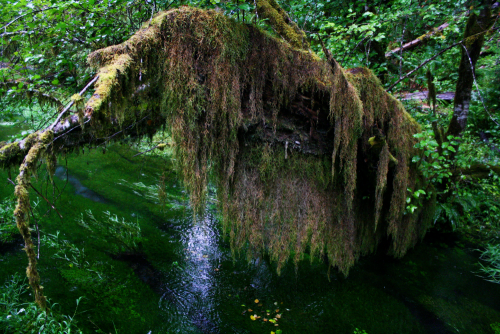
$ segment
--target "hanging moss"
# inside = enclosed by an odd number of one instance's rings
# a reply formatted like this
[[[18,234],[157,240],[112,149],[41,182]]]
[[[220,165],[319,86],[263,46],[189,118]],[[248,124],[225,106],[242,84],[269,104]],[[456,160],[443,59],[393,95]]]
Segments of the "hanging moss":
[[[25,244],[24,248],[27,254],[29,262],[27,269],[27,276],[30,284],[35,294],[35,300],[42,309],[46,309],[46,299],[43,293],[43,288],[40,284],[40,278],[36,266],[37,261],[35,247],[31,238],[31,234],[29,226],[29,212],[30,208],[29,193],[30,181],[32,174],[36,171],[38,159],[44,154],[46,147],[53,139],[53,134],[50,130],[42,133],[35,133],[29,136],[29,140],[31,147],[23,162],[20,167],[20,172],[16,180],[15,195],[17,198],[17,204],[14,213],[17,226],[24,240]]]
[[[346,274],[359,256],[373,251],[381,240],[389,238],[394,256],[401,256],[421,238],[429,225],[433,200],[419,199],[422,206],[428,201],[430,210],[418,209],[413,214],[405,213],[407,188],[425,187],[411,159],[415,154],[413,134],[420,131],[418,124],[408,115],[401,104],[384,90],[371,71],[361,68],[345,71],[334,61],[328,63],[294,43],[278,40],[253,26],[239,24],[216,12],[182,7],[158,15],[124,43],[96,51],[89,56],[89,63],[99,72],[95,92],[85,105],[85,117],[90,118],[90,129],[97,137],[111,136],[117,125],[139,124],[146,116],[153,123],[163,119],[170,134],[177,167],[187,189],[195,212],[203,210],[209,178],[216,184],[219,208],[234,253],[245,250],[250,258],[267,251],[280,269],[292,257],[296,264],[308,251],[312,258],[323,257]]]
[[[246,248],[250,257],[267,250],[280,269],[292,254],[296,263],[307,250],[314,256],[327,255],[331,264],[346,273],[360,255],[373,251],[383,237],[392,238],[392,252],[399,257],[422,236],[428,225],[420,211],[405,215],[407,188],[415,186],[418,174],[410,159],[415,154],[413,134],[421,130],[398,101],[384,91],[378,80],[369,70],[361,68],[346,72],[335,61],[331,66],[313,54],[300,50],[302,44],[289,41],[296,49],[251,26],[241,25],[215,12],[183,7],[159,15],[123,44],[96,51],[89,56],[89,62],[97,68],[100,76],[94,96],[87,102],[86,109],[99,129],[105,129],[107,119],[122,121],[128,117],[159,113],[166,116],[177,163],[195,211],[203,209],[209,177],[217,184],[220,207],[234,252]],[[373,148],[368,139],[378,134],[385,139],[379,148]],[[262,10],[276,10],[269,1],[261,1]]]

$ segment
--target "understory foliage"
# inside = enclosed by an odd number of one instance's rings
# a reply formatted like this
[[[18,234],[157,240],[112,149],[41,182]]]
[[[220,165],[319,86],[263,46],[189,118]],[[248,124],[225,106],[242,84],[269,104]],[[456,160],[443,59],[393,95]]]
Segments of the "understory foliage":
[[[255,27],[239,24],[215,12],[183,7],[156,16],[126,42],[94,52],[89,57],[90,64],[97,69],[99,77],[94,94],[86,104],[84,117],[91,117],[91,124],[97,136],[106,136],[110,123],[128,124],[147,116],[153,125],[164,117],[171,136],[178,169],[191,196],[192,207],[197,213],[203,208],[209,177],[216,183],[221,213],[234,251],[245,249],[249,257],[267,250],[280,268],[292,254],[297,262],[303,253],[309,251],[318,256],[327,255],[331,265],[346,273],[360,255],[372,251],[382,237],[389,236],[392,241],[392,254],[402,256],[424,233],[432,216],[432,207],[405,214],[407,188],[415,185],[419,178],[417,170],[411,163],[416,140],[411,135],[421,129],[404,110],[401,104],[383,90],[378,80],[368,69],[356,69],[346,72],[336,62],[330,65],[309,52],[292,48],[285,42],[276,39]],[[331,156],[307,154],[281,144],[274,134],[282,116],[301,93],[313,96],[319,113],[326,113],[332,148]],[[259,143],[245,137],[245,129],[257,123],[271,129],[269,138]]]
[[[26,292],[28,287],[25,281],[17,274],[12,276],[10,280],[6,281],[4,285],[0,287],[0,330],[2,333],[15,334],[29,334],[44,333],[48,334],[65,333],[83,333],[78,328],[73,320],[74,316],[61,315],[56,312],[56,304],[51,305],[53,310],[41,311],[34,302],[26,302]],[[81,300],[77,299],[77,306]]]
[[[487,280],[497,284],[500,283],[500,244],[495,245],[487,245],[486,250],[482,254],[480,258],[488,264],[487,266],[481,265],[481,271]]]

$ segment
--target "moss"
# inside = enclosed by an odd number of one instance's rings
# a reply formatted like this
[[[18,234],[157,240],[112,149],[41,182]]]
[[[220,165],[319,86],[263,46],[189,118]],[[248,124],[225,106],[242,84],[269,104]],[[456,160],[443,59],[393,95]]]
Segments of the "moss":
[[[216,184],[219,207],[234,253],[246,249],[248,257],[268,251],[280,270],[291,256],[297,264],[308,249],[312,259],[325,256],[346,275],[359,256],[373,251],[382,238],[391,238],[393,255],[401,256],[421,238],[429,225],[430,216],[425,209],[404,215],[407,187],[420,186],[421,178],[410,159],[415,154],[413,133],[420,131],[418,124],[408,115],[401,104],[384,90],[372,72],[363,68],[346,71],[336,62],[326,63],[313,54],[299,49],[304,41],[274,1],[259,1],[258,6],[284,25],[284,37],[293,47],[251,26],[239,24],[215,12],[185,7],[159,14],[126,42],[93,52],[87,60],[97,69],[99,77],[94,94],[85,104],[85,114],[91,118],[91,129],[97,137],[108,136],[112,124],[135,124],[144,120],[165,119],[177,165],[195,212],[203,211],[209,178]],[[17,190],[19,226],[26,233],[29,177],[43,153],[53,169],[53,154],[44,147],[51,141],[49,133],[31,135],[26,142],[30,151],[21,167]],[[313,126],[322,126],[325,148],[309,152],[281,134],[300,130],[286,122],[305,94],[310,97],[306,108],[316,116],[311,118],[310,131],[299,135],[313,143]],[[369,141],[373,137],[385,139],[381,147],[373,148]],[[35,265],[29,272],[38,291]]]
[[[29,189],[31,176],[36,170],[38,160],[44,153],[48,144],[53,140],[53,134],[51,130],[41,133],[37,132],[32,134],[26,138],[24,145],[29,147],[29,151],[20,167],[20,172],[16,180],[15,195],[17,198],[17,204],[14,213],[16,220],[16,224],[24,240],[25,244],[24,248],[27,254],[29,262],[26,273],[35,295],[35,300],[42,309],[46,309],[46,299],[43,294],[43,288],[40,284],[40,278],[36,266],[37,261],[36,256],[35,247],[32,240],[29,225],[29,215],[30,205],[28,187]]]
[[[271,25],[275,31],[294,47],[301,49],[308,49],[305,33],[289,18],[287,14],[279,5],[275,0],[258,0],[256,4],[257,6],[257,11],[260,16],[265,19],[269,19]]]
[[[18,161],[21,150],[18,142],[13,142],[15,143],[5,144],[0,148],[0,164],[3,169],[10,167],[13,163],[13,160]]]

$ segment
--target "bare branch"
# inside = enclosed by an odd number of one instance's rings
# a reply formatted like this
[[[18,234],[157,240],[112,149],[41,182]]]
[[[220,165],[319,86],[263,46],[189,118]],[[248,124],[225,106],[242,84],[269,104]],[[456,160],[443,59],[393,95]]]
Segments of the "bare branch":
[[[460,44],[464,41],[462,40],[449,46],[442,50],[431,58],[429,58],[423,62],[417,67],[398,80],[388,88],[387,89],[389,92],[398,84],[402,81],[407,78],[431,61],[434,60],[443,54],[447,51]]]
[[[48,129],[51,130],[53,129],[55,125],[59,122],[64,114],[72,107],[75,102],[73,99],[66,108],[61,112],[56,120]],[[85,86],[79,94],[80,95],[82,95],[92,84],[96,82],[99,77],[100,76],[96,76]]]
[[[43,9],[37,10],[27,13],[21,15],[12,20],[8,23],[2,27],[0,29],[4,29],[11,25],[11,24],[24,17],[31,14],[34,14],[48,10],[58,8],[56,7],[49,7]]]
[[[449,23],[446,22],[440,26],[425,34],[397,48],[392,50],[385,54],[385,57],[388,58],[392,56],[393,54],[412,49],[422,44],[428,40],[433,36],[441,32],[449,26]]]

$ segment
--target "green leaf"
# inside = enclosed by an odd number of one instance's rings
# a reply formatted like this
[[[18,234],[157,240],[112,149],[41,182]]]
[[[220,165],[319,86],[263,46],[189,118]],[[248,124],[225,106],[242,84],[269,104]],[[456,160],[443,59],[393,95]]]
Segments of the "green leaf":
[[[246,4],[242,4],[238,5],[239,9],[247,11],[250,11],[251,10],[251,6],[250,5],[245,3]]]
[[[59,80],[58,79],[54,79],[51,83],[54,85],[58,85],[59,84]]]
[[[62,30],[67,28],[67,24],[64,22],[59,22],[56,26],[57,29],[61,29]]]

